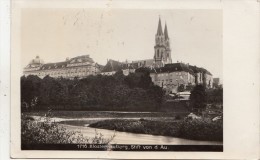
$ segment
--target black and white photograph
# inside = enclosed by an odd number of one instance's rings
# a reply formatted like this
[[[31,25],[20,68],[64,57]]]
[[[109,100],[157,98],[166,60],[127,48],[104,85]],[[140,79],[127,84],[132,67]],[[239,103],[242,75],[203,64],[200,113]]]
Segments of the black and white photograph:
[[[227,119],[237,120],[236,116],[227,116],[237,110],[231,110],[230,97],[236,97],[236,93],[230,96],[230,90],[236,90],[231,84],[226,75],[228,70],[226,56],[224,51],[228,30],[223,28],[226,21],[222,7],[160,7],[159,2],[154,3],[154,7],[145,6],[141,7],[134,7],[125,3],[115,3],[111,0],[104,3],[105,7],[98,7],[99,2],[90,1],[79,5],[68,5],[73,3],[65,2],[60,8],[55,2],[48,6],[43,2],[37,1],[30,3],[25,3],[18,1],[13,6],[12,17],[12,57],[11,61],[12,77],[12,90],[11,111],[12,127],[11,132],[12,156],[22,158],[84,158],[88,154],[87,158],[117,158],[109,154],[120,154],[119,158],[138,158],[156,158],[150,155],[160,155],[174,153],[192,156],[196,154],[211,154],[220,155],[229,150],[230,139],[224,136],[243,132],[237,132],[228,126]],[[232,63],[228,63],[235,77],[237,71],[232,68]],[[237,89],[237,94],[248,93]],[[49,151],[60,154],[51,155]],[[252,126],[248,123],[248,132]],[[248,118],[241,116],[241,120]]]
[[[222,72],[222,10],[126,10],[114,9],[108,12],[97,9],[82,9],[23,9],[21,16],[22,23],[21,30],[22,44],[21,48],[23,71],[21,77],[21,146],[24,150],[58,149],[93,150],[139,151],[223,151],[223,95]]]

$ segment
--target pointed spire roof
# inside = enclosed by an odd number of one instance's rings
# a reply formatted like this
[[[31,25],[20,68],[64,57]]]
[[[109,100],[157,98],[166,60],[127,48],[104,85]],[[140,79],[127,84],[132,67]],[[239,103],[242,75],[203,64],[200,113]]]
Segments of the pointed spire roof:
[[[165,27],[164,31],[165,39],[169,39],[167,27],[167,24],[165,22]]]
[[[159,16],[158,30],[157,28],[157,35],[163,35],[161,23],[161,20]]]

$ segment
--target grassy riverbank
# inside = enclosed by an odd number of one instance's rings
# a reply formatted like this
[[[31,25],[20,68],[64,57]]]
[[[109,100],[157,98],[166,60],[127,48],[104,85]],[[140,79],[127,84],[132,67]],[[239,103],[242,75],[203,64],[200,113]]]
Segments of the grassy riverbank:
[[[106,129],[120,131],[136,133],[150,134],[155,135],[169,136],[190,139],[194,140],[217,141],[223,141],[223,125],[222,121],[218,121],[214,122],[208,119],[204,119],[196,120],[198,119],[190,120],[168,121],[159,121],[142,119],[138,120],[132,120],[126,119],[122,120],[118,119],[113,119],[111,120],[105,120],[90,124],[90,127]]]
[[[75,126],[82,126],[85,124],[90,124],[90,127],[104,129],[136,133],[141,133],[146,134],[168,136],[183,138],[194,140],[217,141],[223,141],[223,124],[222,120],[220,120],[213,122],[211,117],[200,119],[189,120],[185,119],[187,113],[183,112],[179,112],[175,113],[171,112],[137,112],[97,111],[53,111],[50,117],[57,118],[62,118],[66,120],[66,121],[61,120],[60,124],[67,124]],[[43,116],[47,113],[42,111],[43,112],[30,112],[24,113],[28,116]]]
[[[31,117],[24,115],[22,115],[21,124],[21,142],[22,146],[26,145],[35,144],[71,144],[73,143],[77,144],[81,143],[88,144],[86,143],[93,144],[107,144],[112,141],[114,137],[113,136],[107,139],[103,138],[103,134],[96,132],[94,137],[85,136],[79,131],[71,131],[66,128],[63,126],[51,120],[47,115],[39,119],[35,119]]]

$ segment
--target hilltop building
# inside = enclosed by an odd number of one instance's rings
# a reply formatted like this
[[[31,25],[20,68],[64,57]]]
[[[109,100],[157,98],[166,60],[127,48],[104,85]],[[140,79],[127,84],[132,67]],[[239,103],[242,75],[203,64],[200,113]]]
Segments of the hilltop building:
[[[141,68],[148,68],[152,66],[153,64],[153,59],[142,60],[129,62],[121,62],[110,59],[109,59],[103,69],[101,73],[99,74],[104,75],[112,75],[116,73],[118,71],[122,70],[124,75],[126,76],[131,73],[134,73],[136,69]]]
[[[151,71],[150,75],[152,80],[154,84],[159,86],[163,88],[168,92],[177,92],[177,88],[181,85],[184,85],[185,88],[188,85],[202,84],[208,88],[212,88],[212,81],[213,83],[212,75],[210,72],[203,68],[201,68],[187,64],[176,62],[178,63],[172,63],[171,53],[170,40],[168,33],[167,25],[165,24],[164,32],[162,31],[161,20],[159,17],[159,21],[156,36],[155,34],[154,58],[154,62],[152,66],[151,67]]]
[[[38,56],[29,63],[24,69],[24,76],[32,75],[36,75],[42,78],[48,75],[55,78],[62,77],[71,79],[75,77],[84,78],[90,75],[95,75],[99,74],[108,76],[113,75],[118,71],[122,70],[124,75],[129,75],[130,73],[134,73],[136,69],[141,68],[150,68],[150,76],[153,83],[163,88],[168,92],[177,92],[178,86],[183,85],[185,87],[189,85],[202,84],[209,88],[213,88],[213,78],[211,73],[205,69],[187,64],[176,62],[178,63],[172,63],[171,53],[170,40],[168,33],[167,25],[165,23],[164,32],[162,29],[161,19],[159,18],[158,26],[157,31],[155,35],[155,43],[154,48],[153,59],[138,60],[129,62],[128,61],[122,62],[117,61],[113,60],[107,60],[107,63],[104,67],[94,62],[92,58],[87,55],[75,57],[71,59],[67,59],[63,62],[51,63],[44,63]]]
[[[140,60],[136,61],[128,62],[122,62],[111,60],[109,60],[104,68],[101,73],[103,75],[114,75],[117,71],[122,70],[125,76],[136,71],[136,69],[143,67],[150,68],[150,76],[154,84],[159,86],[163,88],[168,92],[177,92],[178,86],[182,85],[186,86],[189,85],[202,84],[208,88],[212,88],[213,81],[211,73],[205,69],[187,64],[181,63],[172,63],[171,53],[170,40],[168,33],[167,25],[165,24],[164,32],[163,32],[161,23],[161,19],[159,17],[158,27],[155,36],[154,56],[153,59]]]
[[[184,85],[184,87],[191,85],[199,84],[203,85],[208,88],[212,88],[213,82],[212,74],[208,71],[206,69],[191,65],[182,63],[170,63],[172,64],[167,64],[163,67],[157,68],[148,67],[150,68],[150,75],[152,82],[156,85],[161,87],[165,89],[167,93],[173,92],[177,92],[180,85]],[[124,75],[126,76],[130,74],[130,73],[134,73],[138,68],[149,68],[143,66],[142,63],[129,63],[121,62],[113,60],[110,59],[104,67],[101,73],[103,75],[112,75],[121,70],[122,70]]]
[[[170,64],[167,64],[163,67],[159,68],[155,68],[151,70],[150,75],[152,82],[156,85],[161,87],[166,90],[167,93],[173,92],[174,93],[178,92],[178,87],[182,85],[185,87],[189,85],[196,85],[200,84],[206,86],[204,87],[212,88],[212,75],[210,72],[203,68],[201,68],[187,64],[181,63],[174,63]]]
[[[38,56],[34,59],[25,67],[23,72],[25,76],[32,75],[36,75],[41,78],[42,78],[48,75],[51,77],[58,78],[60,77],[72,79],[75,77],[82,78],[86,77],[90,75],[95,75],[99,74],[101,69],[102,69],[102,66],[94,62],[92,58],[91,59],[89,55],[82,55],[84,56],[79,56],[69,59],[68,58],[64,61],[63,62],[49,63],[45,63],[41,60],[39,56]]]
[[[110,60],[112,59],[108,60],[106,65],[103,68],[101,73],[99,74],[104,75],[113,75],[117,72],[121,70],[122,70],[124,75],[126,76],[131,73],[134,73],[136,68],[138,67],[135,65],[131,65],[128,63],[123,63],[118,61],[112,60]]]

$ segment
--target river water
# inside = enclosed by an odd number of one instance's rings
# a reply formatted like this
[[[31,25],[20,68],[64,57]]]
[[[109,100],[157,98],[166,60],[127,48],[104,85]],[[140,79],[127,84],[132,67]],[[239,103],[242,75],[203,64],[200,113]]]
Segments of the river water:
[[[51,121],[60,122],[62,126],[71,131],[80,131],[84,136],[89,137],[95,137],[96,132],[97,133],[101,133],[105,139],[110,139],[115,133],[115,136],[111,142],[111,144],[150,144],[179,145],[220,145],[224,144],[222,142],[210,141],[204,141],[192,140],[180,138],[165,136],[151,135],[145,134],[141,134],[125,132],[114,131],[105,129],[99,129],[88,127],[89,123],[107,119],[116,119],[114,118],[86,118],[74,119],[60,118],[54,117],[56,118],[51,118]],[[40,116],[31,116],[38,120],[42,120]],[[126,119],[141,119],[139,118],[123,118]]]

